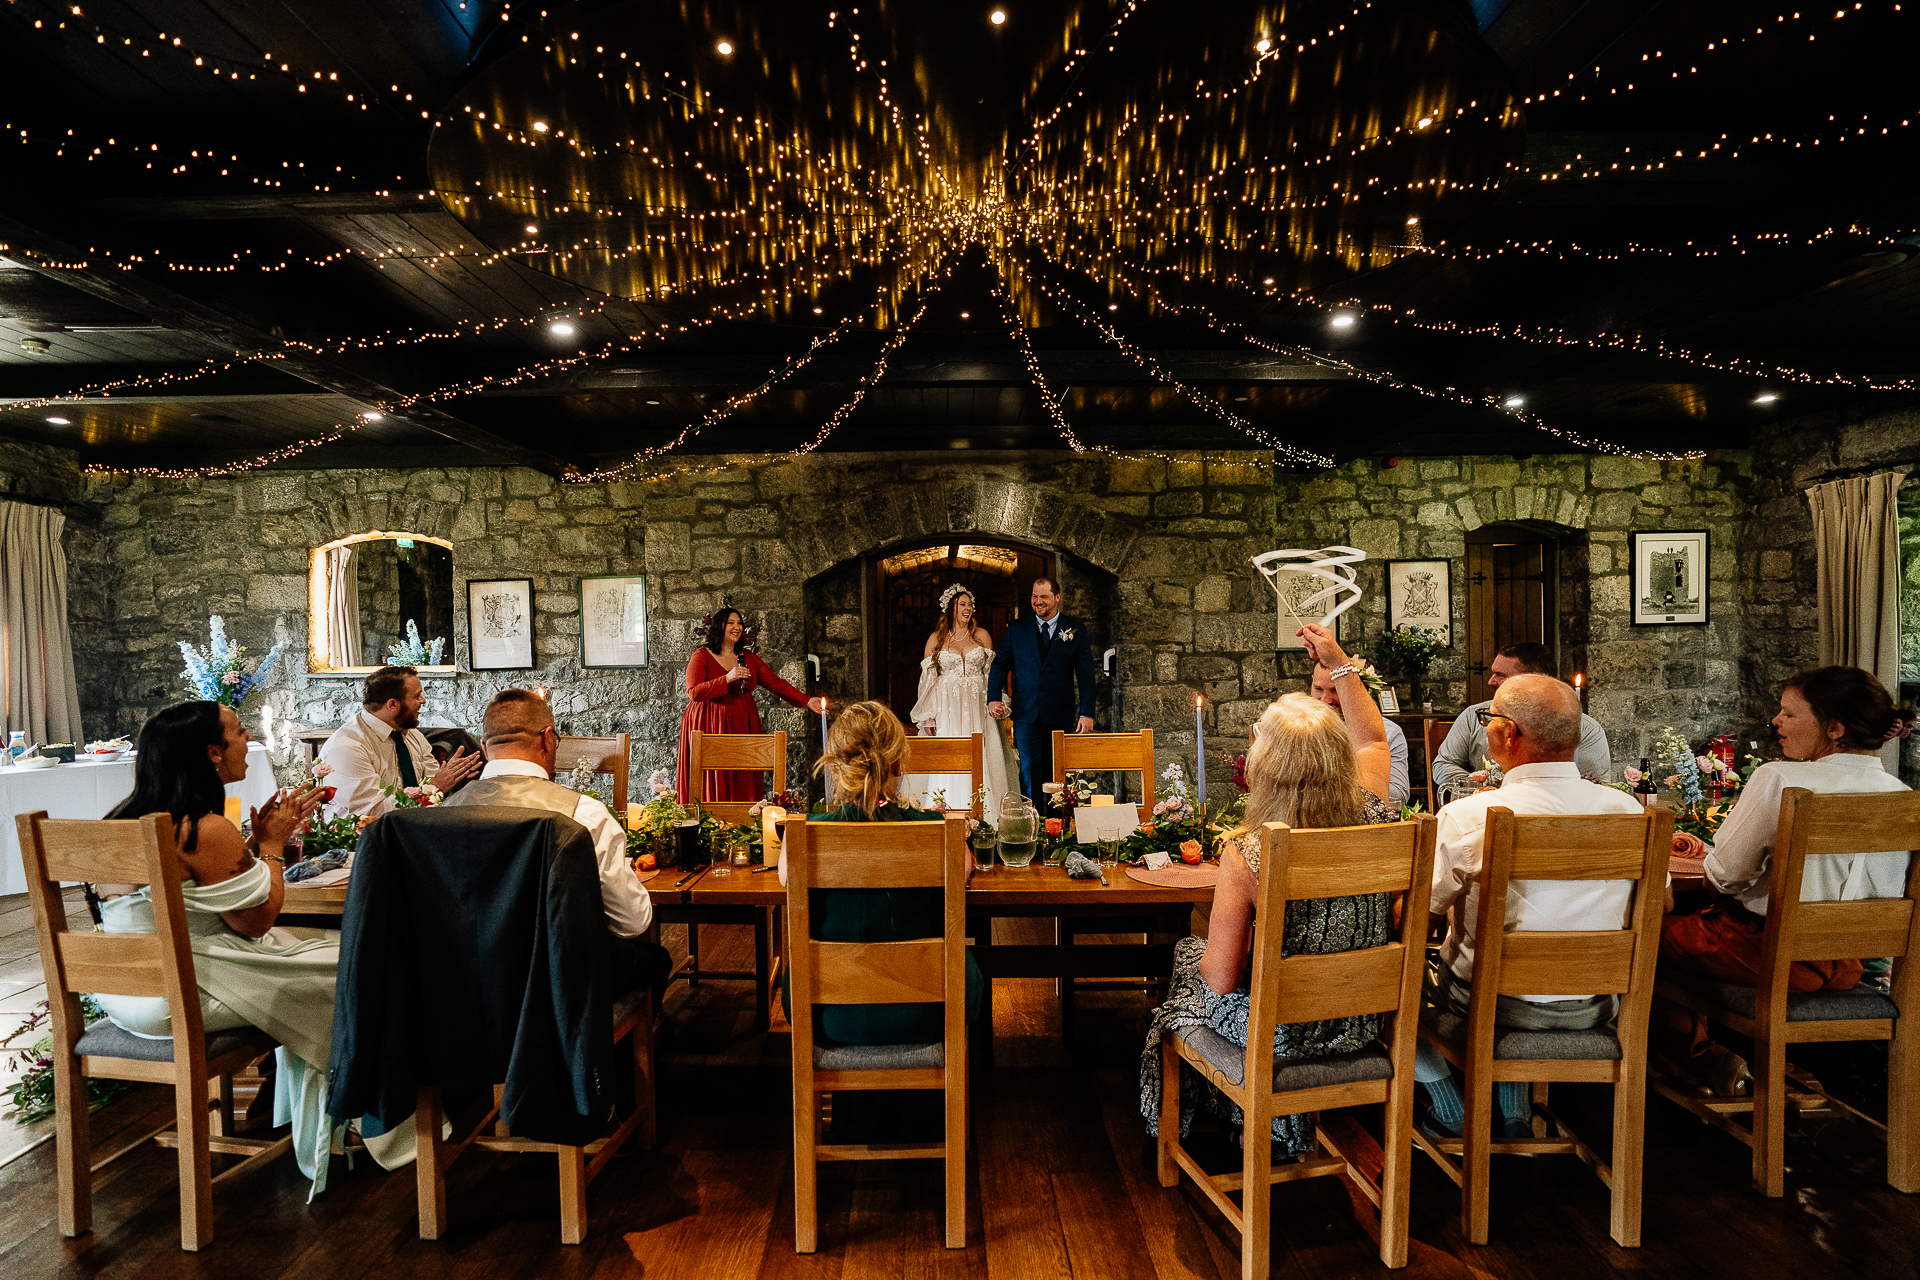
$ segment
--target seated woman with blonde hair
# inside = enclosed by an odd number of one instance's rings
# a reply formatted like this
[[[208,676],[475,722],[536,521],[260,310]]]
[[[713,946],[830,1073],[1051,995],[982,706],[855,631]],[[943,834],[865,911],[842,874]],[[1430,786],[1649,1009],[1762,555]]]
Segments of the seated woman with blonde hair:
[[[825,753],[814,769],[827,777],[829,811],[809,819],[816,822],[878,821],[889,822],[940,821],[945,815],[912,807],[900,799],[901,767],[907,753],[907,735],[899,719],[880,702],[864,701],[845,707],[832,724]],[[845,942],[893,941],[939,936],[944,928],[944,899],[940,888],[876,889],[814,890],[809,901],[815,940]],[[816,1035],[822,1042],[846,1044],[905,1044],[938,1041],[944,1032],[941,1008],[938,1004],[823,1005],[815,1014]],[[966,959],[968,1020],[973,1021],[984,1000],[985,982],[970,950]],[[787,878],[784,846],[777,871],[783,886]]]
[[[1142,1112],[1155,1130],[1160,1100],[1160,1041],[1166,1030],[1205,1025],[1237,1045],[1246,1045],[1250,1009],[1249,978],[1255,909],[1259,898],[1260,834],[1263,823],[1281,822],[1295,828],[1328,828],[1395,821],[1384,799],[1390,784],[1391,758],[1382,716],[1356,669],[1328,630],[1308,623],[1301,631],[1313,661],[1328,668],[1340,696],[1340,711],[1305,694],[1287,694],[1269,706],[1259,719],[1245,769],[1249,788],[1244,822],[1226,835],[1207,939],[1189,938],[1177,944],[1167,1002],[1154,1013],[1141,1060]],[[1286,954],[1341,952],[1385,944],[1393,923],[1387,894],[1289,902],[1284,923]],[[1383,1028],[1380,1014],[1276,1026],[1274,1044],[1277,1058],[1308,1058],[1353,1052],[1374,1040]],[[1308,1115],[1274,1118],[1271,1138],[1284,1155],[1310,1150],[1314,1128]],[[1241,1123],[1240,1110],[1210,1086],[1202,1090],[1183,1087],[1181,1126],[1186,1131],[1195,1097],[1235,1125]]]

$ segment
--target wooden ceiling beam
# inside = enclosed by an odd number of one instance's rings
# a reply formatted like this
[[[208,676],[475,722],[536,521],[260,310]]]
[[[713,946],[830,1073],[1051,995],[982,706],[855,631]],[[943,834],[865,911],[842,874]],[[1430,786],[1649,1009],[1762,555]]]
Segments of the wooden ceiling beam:
[[[48,266],[42,263],[86,261],[86,252],[14,219],[0,215],[0,242],[23,253],[14,260],[46,277],[147,316],[168,328],[200,335],[238,352],[271,351],[282,353],[272,366],[312,384],[358,400],[370,408],[403,400],[405,393],[355,373],[333,359],[289,348],[269,334],[170,289],[130,273]],[[561,459],[482,429],[431,406],[415,405],[400,412],[405,420],[452,441],[555,476],[571,468]]]

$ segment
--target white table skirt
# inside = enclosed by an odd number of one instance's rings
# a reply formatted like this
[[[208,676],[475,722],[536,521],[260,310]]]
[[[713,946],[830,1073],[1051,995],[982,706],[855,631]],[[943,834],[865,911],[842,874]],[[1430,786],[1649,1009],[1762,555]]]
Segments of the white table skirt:
[[[51,817],[65,819],[99,819],[133,791],[134,761],[122,759],[102,764],[83,759],[41,770],[0,769],[0,813],[4,813],[4,854],[0,856],[0,894],[24,894],[26,881],[15,819],[19,814],[45,810]],[[269,756],[263,745],[253,742],[248,749],[246,778],[225,788],[226,794],[239,796],[247,808],[259,806],[277,790]]]

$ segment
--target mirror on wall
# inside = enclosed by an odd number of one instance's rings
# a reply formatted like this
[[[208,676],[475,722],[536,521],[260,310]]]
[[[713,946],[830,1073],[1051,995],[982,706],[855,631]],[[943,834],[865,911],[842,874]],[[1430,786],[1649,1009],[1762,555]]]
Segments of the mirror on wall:
[[[405,532],[373,531],[317,547],[311,553],[309,593],[309,663],[313,671],[370,671],[392,662],[437,671],[453,671],[453,570],[451,545],[443,540]]]

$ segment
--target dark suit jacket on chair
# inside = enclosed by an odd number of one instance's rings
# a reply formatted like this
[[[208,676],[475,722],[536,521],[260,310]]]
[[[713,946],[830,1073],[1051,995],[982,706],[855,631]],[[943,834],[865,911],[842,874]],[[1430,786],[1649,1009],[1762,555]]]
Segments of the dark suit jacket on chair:
[[[1065,728],[1073,728],[1076,716],[1094,716],[1095,670],[1090,638],[1084,622],[1059,614],[1052,643],[1042,642],[1038,621],[1029,613],[1010,625],[990,671],[988,682],[989,700],[1000,699],[1008,671],[1013,672],[1012,721],[1016,724],[1036,724]]]
[[[611,991],[606,977],[609,940],[592,837],[570,817],[535,807],[477,804],[394,811],[366,829],[355,861],[343,927],[333,1036],[329,1109],[334,1116],[369,1115],[389,1129],[413,1113],[419,1085],[480,1087],[503,1082],[502,1114],[517,1137],[579,1146],[600,1135],[612,1096]]]

